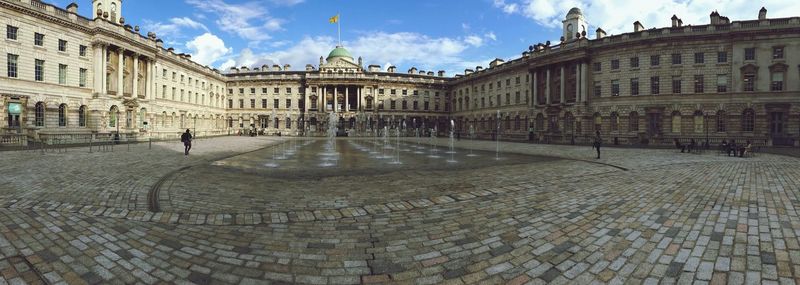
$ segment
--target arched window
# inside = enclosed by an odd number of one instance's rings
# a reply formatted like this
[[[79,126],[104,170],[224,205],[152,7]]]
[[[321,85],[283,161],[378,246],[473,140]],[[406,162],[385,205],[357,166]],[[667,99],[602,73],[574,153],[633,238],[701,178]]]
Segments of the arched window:
[[[108,127],[113,128],[117,126],[118,121],[119,111],[117,106],[112,106],[109,111],[109,123]]]
[[[570,133],[574,133],[575,130],[574,129],[575,119],[573,115],[569,112],[567,112],[564,117],[564,125],[565,131],[570,131]]]
[[[742,115],[742,131],[745,132],[753,132],[754,130],[755,118],[755,114],[753,110],[751,109],[745,109]]]
[[[705,119],[702,111],[696,110],[693,115],[693,120],[694,132],[697,133],[703,133],[704,131],[704,119]]]
[[[514,125],[514,130],[520,130],[521,126],[520,116],[518,114],[515,118]]]
[[[65,127],[67,124],[67,113],[66,115],[67,109],[66,111],[67,105],[65,104],[61,104],[59,105],[58,114],[58,123],[59,127]]]
[[[678,111],[674,111],[672,114],[672,132],[677,134],[681,133],[682,129],[681,122],[681,113]]]
[[[86,127],[87,125],[86,106],[84,105],[79,107],[78,116],[79,127]]]
[[[290,118],[286,118],[286,129],[291,129],[292,127],[292,119]]]
[[[168,116],[166,112],[162,112],[162,119],[161,123],[162,127],[166,127],[167,125],[167,118]]]
[[[544,121],[545,119],[543,114],[539,113],[540,114],[537,114],[535,121],[535,130],[538,131],[543,131],[544,129]]]
[[[612,112],[610,116],[610,120],[611,120],[610,124],[611,128],[611,131],[618,131],[619,119],[618,113],[616,112]]]
[[[35,114],[35,126],[40,127],[44,127],[45,106],[43,102],[37,102],[35,105],[34,116]]]
[[[629,131],[632,132],[638,132],[639,130],[639,116],[637,112],[634,111],[630,113],[629,118]]]
[[[595,131],[599,131],[602,130],[602,118],[600,113],[595,113],[593,116],[594,123],[594,127]]]
[[[727,130],[727,116],[725,112],[726,111],[720,110],[716,113],[716,131],[719,132],[726,132]]]
[[[511,123],[510,116],[506,116],[505,121],[505,128],[506,130],[510,130],[511,128]]]

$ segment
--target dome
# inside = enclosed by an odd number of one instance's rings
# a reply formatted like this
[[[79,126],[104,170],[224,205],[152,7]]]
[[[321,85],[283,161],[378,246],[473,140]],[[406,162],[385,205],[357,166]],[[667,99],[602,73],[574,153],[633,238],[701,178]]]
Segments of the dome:
[[[571,9],[570,9],[567,15],[567,16],[572,15],[582,15],[582,11],[579,8],[575,7]]]
[[[351,54],[346,49],[341,46],[337,46],[336,48],[331,51],[326,59],[328,61],[332,60],[334,58],[343,58],[347,60],[352,62],[353,58]]]

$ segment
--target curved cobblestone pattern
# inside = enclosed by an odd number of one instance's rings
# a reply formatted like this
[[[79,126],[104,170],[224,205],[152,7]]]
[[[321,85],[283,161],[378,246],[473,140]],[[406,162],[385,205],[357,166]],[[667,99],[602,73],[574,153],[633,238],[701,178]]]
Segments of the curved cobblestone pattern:
[[[213,225],[216,218],[205,216],[199,225],[183,224],[169,214],[130,211],[122,215],[108,215],[99,207],[93,211],[63,211],[38,207],[0,209],[0,265],[13,269],[0,270],[1,282],[45,280],[53,284],[139,283],[250,284],[357,284],[361,283],[440,284],[611,284],[670,283],[793,284],[800,275],[799,168],[795,158],[766,155],[745,159],[718,156],[714,154],[692,155],[656,150],[611,149],[602,160],[631,169],[627,172],[597,165],[565,161],[565,167],[551,170],[571,173],[558,178],[535,175],[517,185],[484,189],[486,196],[474,190],[464,199],[395,211],[373,212],[328,220],[315,217],[304,221],[280,213],[258,216],[261,221],[253,225]],[[506,150],[535,153],[544,148],[548,154],[577,158],[593,155],[588,147],[542,146],[503,144]],[[463,146],[492,149],[486,141]]]

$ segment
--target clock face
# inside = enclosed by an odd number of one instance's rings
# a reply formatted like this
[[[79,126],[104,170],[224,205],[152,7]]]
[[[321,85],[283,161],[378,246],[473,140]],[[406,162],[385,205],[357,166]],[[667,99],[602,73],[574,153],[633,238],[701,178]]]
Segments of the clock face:
[[[572,24],[568,24],[567,26],[567,30],[570,32],[574,31],[573,30],[573,28]]]

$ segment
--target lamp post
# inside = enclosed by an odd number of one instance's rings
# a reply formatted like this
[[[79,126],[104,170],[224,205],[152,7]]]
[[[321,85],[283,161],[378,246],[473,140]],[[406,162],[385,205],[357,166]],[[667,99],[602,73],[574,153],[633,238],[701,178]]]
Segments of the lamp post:
[[[705,111],[704,116],[705,134],[706,132],[705,145],[706,149],[710,148],[709,147],[709,139],[708,124],[707,120],[708,116],[708,111]]]

